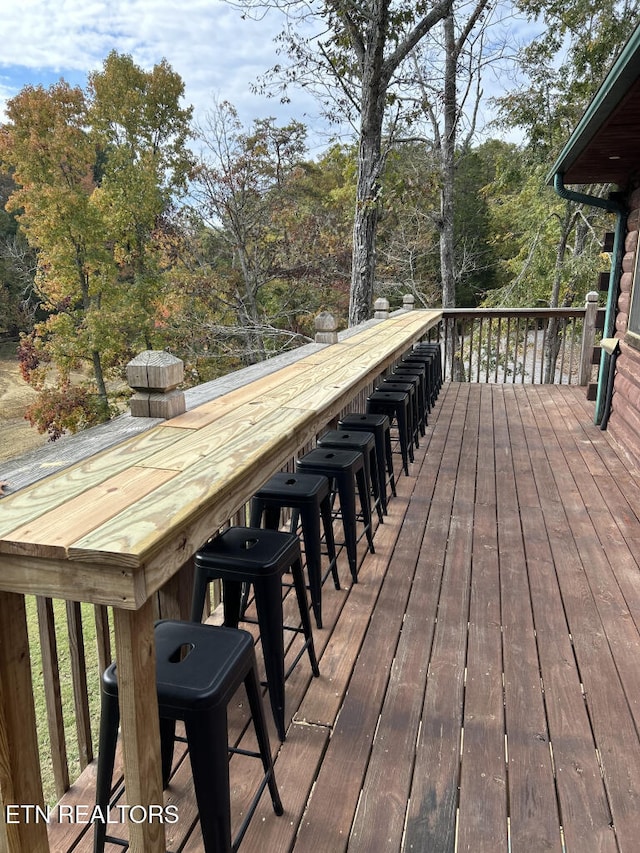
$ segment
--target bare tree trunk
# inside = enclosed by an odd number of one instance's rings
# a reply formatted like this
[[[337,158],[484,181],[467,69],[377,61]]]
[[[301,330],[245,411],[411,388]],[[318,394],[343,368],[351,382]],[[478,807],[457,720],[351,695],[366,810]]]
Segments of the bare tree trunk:
[[[92,357],[93,369],[99,396],[106,408],[108,405],[108,396],[101,363],[100,353],[97,351],[92,351]]]
[[[356,198],[353,234],[352,267],[349,314],[349,326],[356,325],[368,319],[372,312],[375,278],[379,183],[383,163],[382,148],[382,131],[387,90],[390,72],[385,66],[384,52],[387,35],[389,0],[381,0],[375,4],[374,18],[366,31],[366,40],[361,57],[360,133]]]
[[[349,313],[349,326],[357,325],[370,318],[373,302],[376,259],[376,238],[378,218],[378,178],[380,163],[380,140],[368,136],[361,139],[356,201],[353,234],[352,272]]]
[[[454,17],[450,15],[443,20],[443,29],[445,45],[444,111],[444,132],[441,145],[441,205],[440,228],[440,247],[442,290],[442,308],[454,308],[456,304],[455,283],[456,278],[455,267],[454,208],[455,156],[457,108],[456,87],[456,66],[457,54],[455,42]]]

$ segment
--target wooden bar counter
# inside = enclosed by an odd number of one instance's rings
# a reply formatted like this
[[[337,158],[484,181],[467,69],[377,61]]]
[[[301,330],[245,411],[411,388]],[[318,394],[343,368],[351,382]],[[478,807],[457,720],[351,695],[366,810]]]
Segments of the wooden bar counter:
[[[119,678],[127,803],[147,808],[162,802],[153,628],[153,594],[278,470],[381,373],[442,318],[440,311],[409,311],[384,320],[258,380],[174,418],[0,500],[0,849],[13,853],[38,853],[49,850],[45,821],[12,819],[22,811],[10,807],[42,805],[24,596],[34,594],[113,606]],[[131,850],[135,853],[158,853],[165,850],[164,828],[160,821],[130,823]]]

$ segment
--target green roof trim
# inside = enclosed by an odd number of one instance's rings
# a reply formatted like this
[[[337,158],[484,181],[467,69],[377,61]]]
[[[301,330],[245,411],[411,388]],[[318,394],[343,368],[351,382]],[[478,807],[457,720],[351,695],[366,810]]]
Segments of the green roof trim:
[[[547,183],[552,183],[556,174],[564,174],[586,148],[606,120],[616,108],[629,89],[640,78],[640,25],[638,25],[590,103],[579,123],[571,135],[547,177]]]

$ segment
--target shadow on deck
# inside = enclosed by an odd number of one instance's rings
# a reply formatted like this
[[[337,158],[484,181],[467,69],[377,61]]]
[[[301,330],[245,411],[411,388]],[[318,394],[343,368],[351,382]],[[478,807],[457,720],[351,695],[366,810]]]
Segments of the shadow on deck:
[[[634,552],[640,541],[640,477],[609,437],[592,424],[593,409],[580,387],[450,384],[444,385],[409,476],[401,476],[387,516],[375,535],[376,554],[363,555],[358,584],[336,591],[328,580],[323,597],[325,628],[315,633],[322,677],[313,680],[305,658],[287,681],[289,729],[284,745],[271,733],[285,815],[276,818],[265,796],[242,843],[240,853],[320,853],[388,851],[523,851],[634,852],[640,849],[640,667],[640,576]],[[165,801],[176,806],[180,821],[166,827],[169,851],[202,852],[188,759],[180,754]],[[235,826],[239,824],[260,771],[253,759],[234,756],[230,763]],[[78,839],[78,825],[50,826],[52,851],[91,851],[92,831]],[[92,765],[64,801],[68,803],[92,803]],[[247,741],[245,703],[240,696],[229,717],[235,740]],[[344,558],[339,568],[344,585],[350,577]]]

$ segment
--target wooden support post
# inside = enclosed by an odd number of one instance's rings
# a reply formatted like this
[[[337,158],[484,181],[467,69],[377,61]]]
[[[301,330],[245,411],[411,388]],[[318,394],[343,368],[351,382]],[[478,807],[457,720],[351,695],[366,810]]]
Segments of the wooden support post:
[[[49,853],[46,821],[36,817],[36,807],[44,811],[44,806],[38,748],[30,662],[25,603],[24,595],[0,591],[0,849],[9,853]]]
[[[119,703],[120,707],[125,778],[126,800],[129,807],[138,806],[148,810],[150,806],[161,811],[163,804],[159,723],[157,700],[153,608],[152,597],[139,610],[131,611],[114,608],[114,616]],[[164,826],[158,813],[153,820],[147,811],[149,820],[129,820],[130,850],[134,853],[162,853],[166,850]]]
[[[585,307],[586,311],[584,320],[581,351],[580,367],[578,380],[578,384],[582,386],[588,385],[591,379],[592,361],[592,354],[595,338],[596,320],[598,309],[598,304],[599,296],[598,292],[592,291],[587,294]]]

